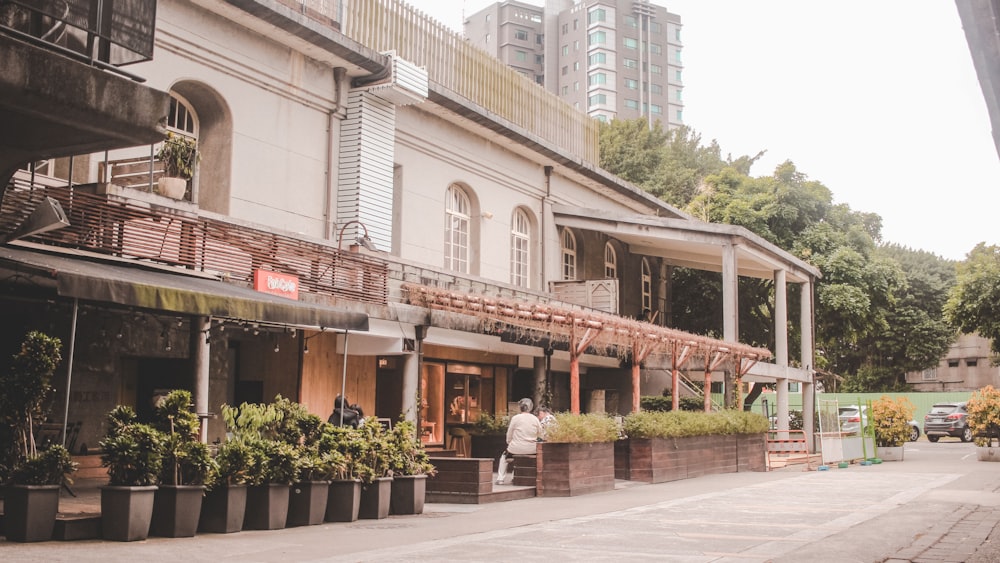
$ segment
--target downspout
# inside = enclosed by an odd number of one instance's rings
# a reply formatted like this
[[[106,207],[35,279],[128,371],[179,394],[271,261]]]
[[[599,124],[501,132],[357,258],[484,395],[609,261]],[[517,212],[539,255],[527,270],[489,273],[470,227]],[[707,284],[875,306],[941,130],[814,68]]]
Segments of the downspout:
[[[326,165],[327,176],[326,181],[327,185],[324,196],[324,216],[323,239],[332,240],[335,231],[334,208],[336,199],[334,194],[337,188],[337,180],[334,173],[334,164],[337,157],[336,152],[335,134],[339,139],[335,132],[335,125],[343,113],[342,94],[344,79],[346,75],[346,68],[337,67],[333,69],[334,104],[328,114],[327,160]]]
[[[74,360],[77,329],[79,304],[78,299],[74,298],[71,318],[70,337],[68,350],[66,387],[63,420],[61,435],[61,443],[65,448],[67,435],[67,426]]]
[[[541,264],[548,264],[549,262],[547,255],[547,232],[546,228],[547,222],[547,218],[551,210],[551,177],[553,170],[553,166],[543,166],[544,176],[545,195],[542,201],[542,210],[540,221]],[[540,268],[540,285],[544,285],[546,277],[546,272],[542,271],[545,268]]]

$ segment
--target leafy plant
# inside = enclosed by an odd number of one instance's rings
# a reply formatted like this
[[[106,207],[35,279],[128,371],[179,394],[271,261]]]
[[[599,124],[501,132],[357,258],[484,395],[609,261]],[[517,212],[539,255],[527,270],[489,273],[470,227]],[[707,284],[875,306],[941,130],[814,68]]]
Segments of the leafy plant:
[[[252,449],[245,443],[239,440],[228,440],[219,446],[214,459],[216,466],[216,472],[215,477],[209,485],[210,488],[219,485],[228,486],[246,484],[248,479],[253,453]]]
[[[113,486],[144,486],[155,485],[162,467],[164,438],[161,432],[149,425],[139,423],[135,411],[129,406],[119,405],[107,414],[108,432],[99,444],[103,452],[101,456],[102,466],[107,467],[109,471],[109,484]]]
[[[909,420],[912,419],[915,407],[906,397],[893,398],[885,395],[872,403],[871,411],[877,447],[898,447],[903,445],[908,439],[910,432]]]
[[[712,413],[679,411],[663,412],[653,412],[641,411],[627,415],[624,419],[624,429],[627,436],[637,438],[670,438],[690,436],[748,434],[763,433],[769,429],[769,421],[762,414],[729,409]]]
[[[640,396],[640,408],[644,411],[654,411],[667,412],[672,410],[672,396],[667,389],[662,396]],[[679,406],[680,410],[696,412],[697,411],[703,411],[704,405],[702,400],[692,397],[681,397],[679,400]]]
[[[400,420],[393,428],[388,438],[392,443],[392,453],[391,468],[393,475],[433,475],[437,472],[435,466],[430,463],[428,455],[422,444],[417,438],[416,427],[413,422],[406,420]]]
[[[368,448],[367,440],[361,430],[348,426],[337,426],[325,422],[320,428],[320,435],[317,446],[320,454],[333,453],[339,454],[343,459],[343,463],[337,465],[332,478],[340,480],[360,479],[362,475],[371,472],[364,464],[364,458]]]
[[[0,443],[9,445],[0,451],[0,483],[9,480],[14,484],[60,484],[67,474],[75,471],[76,466],[62,445],[53,445],[40,454],[34,440],[34,425],[46,415],[45,403],[52,390],[50,382],[56,368],[61,360],[61,340],[33,330],[26,335],[19,351],[13,358],[9,371],[0,378]]]
[[[392,476],[392,463],[394,452],[394,443],[390,440],[384,427],[380,424],[363,424],[358,430],[360,437],[360,444],[364,449],[360,452],[359,477],[364,483],[371,483],[380,478]]]
[[[159,477],[159,482],[168,485],[203,485],[211,482],[217,467],[211,456],[208,446],[200,441],[200,420],[193,411],[191,393],[186,390],[174,390],[160,400],[155,407],[156,428],[164,434],[164,454],[163,463]]]
[[[1000,446],[1000,390],[995,389],[991,384],[980,389],[972,394],[966,406],[968,414],[967,421],[974,435],[975,442],[979,447],[991,447],[996,440]]]
[[[242,443],[247,450],[246,482],[251,485],[259,485],[271,483],[292,483],[298,480],[300,468],[300,448],[304,436],[298,422],[305,410],[301,406],[277,395],[271,404],[244,403],[237,407],[223,405],[221,410],[228,430],[231,434],[229,440]]]
[[[163,165],[165,176],[191,179],[194,173],[194,169],[199,159],[196,141],[169,131],[156,156]]]
[[[600,414],[583,414],[555,413],[556,422],[548,427],[546,434],[546,441],[558,443],[585,443],[612,442],[618,439],[618,427],[614,419],[608,416]]]
[[[494,415],[484,411],[469,429],[470,433],[476,435],[505,435],[509,424],[510,416]]]
[[[71,485],[73,481],[67,476],[77,469],[78,464],[73,461],[70,453],[63,445],[53,444],[42,452],[27,459],[15,468],[11,476],[11,483],[23,485],[60,485],[64,480]]]

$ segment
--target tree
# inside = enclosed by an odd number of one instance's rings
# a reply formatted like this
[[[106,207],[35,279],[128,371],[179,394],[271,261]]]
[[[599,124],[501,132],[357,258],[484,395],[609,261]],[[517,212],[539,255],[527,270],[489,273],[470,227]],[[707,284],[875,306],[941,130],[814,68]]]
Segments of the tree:
[[[967,256],[966,261],[957,265],[957,282],[950,294],[944,308],[946,318],[965,333],[977,333],[991,340],[991,348],[994,354],[1000,353],[1000,247],[983,243],[979,243]]]

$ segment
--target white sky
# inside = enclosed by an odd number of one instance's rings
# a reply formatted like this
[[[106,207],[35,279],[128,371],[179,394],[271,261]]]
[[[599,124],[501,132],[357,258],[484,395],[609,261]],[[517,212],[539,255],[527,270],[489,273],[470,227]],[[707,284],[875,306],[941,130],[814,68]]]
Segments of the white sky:
[[[837,203],[847,203],[854,210],[878,213],[883,219],[883,239],[959,260],[979,242],[1000,243],[996,227],[1000,204],[1000,159],[993,144],[985,104],[953,0],[822,0],[653,0],[682,17],[684,52],[684,120],[707,141],[718,140],[725,157],[768,151],[751,172],[755,175],[769,175],[783,160],[793,160],[799,171],[829,187]],[[489,0],[409,0],[410,4],[461,33],[462,17],[493,3]],[[540,6],[543,0],[526,0]]]

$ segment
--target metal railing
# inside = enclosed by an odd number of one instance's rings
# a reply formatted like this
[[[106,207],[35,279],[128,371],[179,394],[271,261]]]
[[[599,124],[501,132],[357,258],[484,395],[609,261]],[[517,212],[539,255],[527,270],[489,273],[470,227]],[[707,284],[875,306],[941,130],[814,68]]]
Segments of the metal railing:
[[[386,304],[388,296],[388,265],[383,259],[277,233],[195,215],[159,206],[149,206],[137,201],[91,193],[95,186],[43,186],[16,179],[5,192],[0,212],[0,233],[8,233],[14,230],[45,196],[58,200],[71,223],[68,227],[31,236],[30,241],[134,260],[174,266],[209,273],[231,282],[250,286],[256,269],[268,269],[298,276],[301,290],[362,303]]]

